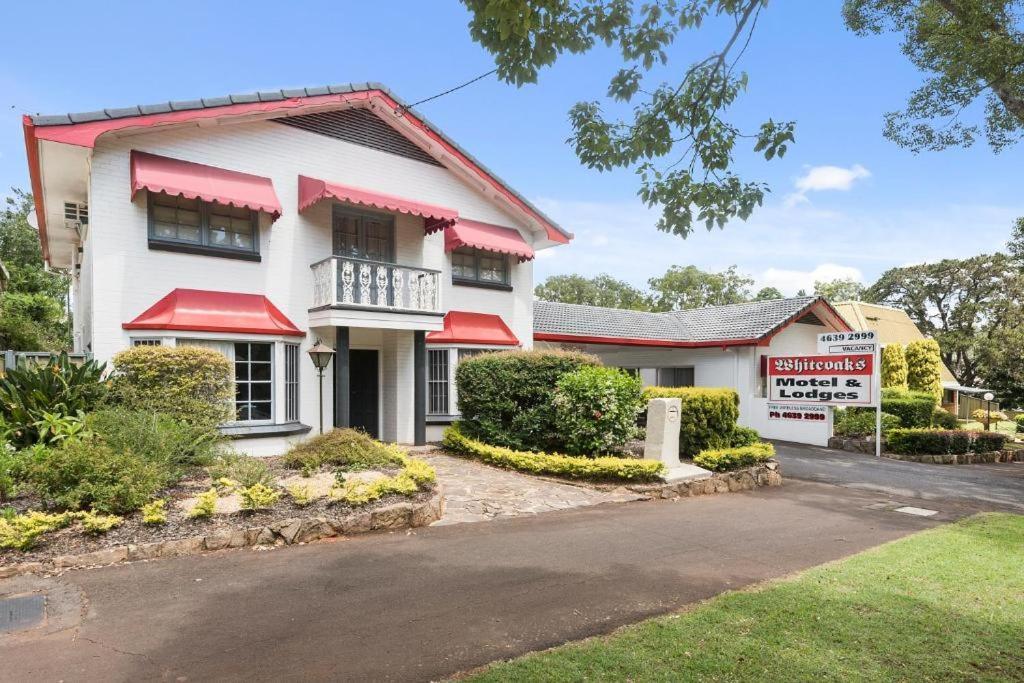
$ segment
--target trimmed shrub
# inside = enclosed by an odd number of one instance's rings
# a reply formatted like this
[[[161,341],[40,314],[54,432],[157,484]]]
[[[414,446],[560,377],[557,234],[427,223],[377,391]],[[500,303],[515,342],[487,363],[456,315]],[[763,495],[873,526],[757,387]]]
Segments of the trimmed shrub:
[[[485,444],[462,433],[460,423],[456,423],[445,430],[443,444],[451,453],[472,457],[493,465],[529,473],[561,476],[569,478],[603,481],[656,481],[665,469],[659,461],[619,457],[589,457],[521,451]]]
[[[207,465],[216,454],[225,440],[217,430],[210,426],[188,424],[177,420],[169,415],[125,408],[113,408],[94,412],[85,418],[86,429],[100,437],[111,447],[118,450],[130,451],[141,457],[184,465]]]
[[[97,513],[93,511],[78,513],[78,519],[82,524],[83,532],[90,535],[101,535],[120,525],[123,521],[122,517],[115,515],[105,515]]]
[[[992,431],[994,432],[975,432],[974,437],[973,450],[978,453],[1000,451],[1004,448],[1007,438],[1004,433]]]
[[[165,524],[167,522],[166,499],[156,499],[142,506],[141,510],[143,523],[152,526]]]
[[[760,434],[754,429],[738,425],[734,429],[730,445],[731,447],[735,448],[754,445],[761,442]]]
[[[583,367],[602,365],[596,357],[580,353],[559,351],[507,351],[484,354],[466,359],[458,364],[456,375],[459,409],[466,434],[490,444],[521,450],[559,450],[566,447],[553,402],[559,378]]]
[[[909,429],[896,429],[888,435],[888,449],[901,454],[929,454],[933,455],[960,454],[971,452],[988,452],[1002,450],[1006,440],[1005,435],[997,432],[980,432],[964,430]]]
[[[379,442],[360,430],[348,428],[342,429],[338,428],[312,437],[292,447],[282,458],[286,467],[311,472],[325,465],[343,468],[350,471],[400,466],[405,463],[404,451],[395,446]]]
[[[712,449],[727,448],[731,445],[739,413],[739,396],[735,390],[723,388],[683,387],[670,388],[664,387],[648,387],[644,389],[644,400],[655,398],[681,398],[680,425],[680,454],[685,457],[692,457],[702,451]]]
[[[256,483],[251,486],[239,489],[238,491],[241,501],[241,510],[246,511],[254,511],[267,509],[272,507],[280,498],[281,492],[262,483]]]
[[[48,505],[67,510],[91,509],[108,514],[126,514],[137,510],[157,492],[175,480],[177,473],[171,462],[140,457],[131,451],[115,449],[99,438],[69,440],[55,448],[42,449],[29,466],[27,476],[28,484]]]
[[[72,363],[65,352],[43,364],[28,364],[15,368],[10,368],[0,380],[0,416],[3,420],[8,439],[17,447],[23,448],[41,441],[40,428],[48,414],[59,417],[75,416],[92,410],[99,405],[107,391],[107,385],[101,381],[105,366],[90,360],[80,364]]]
[[[959,422],[956,416],[949,412],[941,408],[935,408],[933,412],[932,425],[937,428],[944,429],[957,429],[959,426]]]
[[[852,437],[863,437],[875,435],[876,422],[875,411],[871,409],[846,408],[835,412],[834,433],[839,436]],[[882,412],[882,434],[901,427],[901,420],[894,415]]]
[[[51,514],[35,511],[31,511],[11,517],[0,517],[0,549],[12,549],[22,551],[28,550],[34,545],[37,538],[43,534],[68,526],[73,521],[73,517],[70,513]]]
[[[881,357],[881,383],[883,388],[893,388],[906,389],[908,385],[907,375],[908,369],[903,346],[897,343],[892,343],[883,347]]]
[[[751,445],[733,448],[705,450],[696,455],[693,460],[694,464],[709,470],[721,472],[747,467],[769,460],[775,456],[774,445],[764,442]]]
[[[908,428],[925,428],[931,426],[934,412],[937,406],[937,399],[934,395],[922,392],[894,389],[890,388],[882,391],[882,410],[899,418],[901,425]]]
[[[558,380],[553,402],[558,425],[566,451],[571,454],[589,455],[622,453],[625,444],[637,434],[636,417],[643,409],[641,380],[617,368],[587,366],[561,376]]]
[[[937,401],[942,397],[941,371],[941,360],[940,347],[934,339],[924,339],[908,343],[904,352],[907,365],[907,382],[909,389],[924,392],[934,396]]]
[[[138,346],[118,353],[113,359],[114,372],[110,399],[128,409],[164,413],[193,426],[211,428],[233,418],[234,372],[231,362],[222,354],[212,349],[194,347]]]

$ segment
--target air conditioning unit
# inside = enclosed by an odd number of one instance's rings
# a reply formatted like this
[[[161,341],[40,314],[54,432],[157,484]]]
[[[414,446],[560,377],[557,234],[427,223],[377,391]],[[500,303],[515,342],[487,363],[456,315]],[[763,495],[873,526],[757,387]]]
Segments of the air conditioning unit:
[[[86,203],[64,202],[64,214],[65,226],[69,229],[75,230],[80,236],[82,232],[82,228],[88,225],[88,207]]]

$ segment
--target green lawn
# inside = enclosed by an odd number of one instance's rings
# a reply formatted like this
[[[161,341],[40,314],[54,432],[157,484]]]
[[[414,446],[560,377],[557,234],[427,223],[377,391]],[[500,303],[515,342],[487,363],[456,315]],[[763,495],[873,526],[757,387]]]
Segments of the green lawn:
[[[596,638],[494,665],[471,681],[822,681],[1024,681],[1024,516],[989,513],[921,533],[755,590],[722,595],[686,613],[657,618]]]
[[[1012,438],[1016,436],[1017,432],[1017,427],[1015,421],[993,421],[992,426],[994,431],[999,431]],[[983,423],[976,421],[966,421],[961,423],[961,428],[969,430],[979,431],[983,431],[984,427]]]

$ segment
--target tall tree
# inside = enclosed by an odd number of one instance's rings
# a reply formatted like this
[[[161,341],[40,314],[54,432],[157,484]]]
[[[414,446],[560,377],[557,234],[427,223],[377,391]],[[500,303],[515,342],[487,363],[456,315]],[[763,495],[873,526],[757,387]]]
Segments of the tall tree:
[[[750,296],[749,287],[755,282],[750,278],[737,272],[735,265],[721,272],[705,272],[692,265],[684,267],[672,266],[662,277],[649,279],[649,284],[654,294],[654,309],[661,311],[669,311],[739,303],[749,300]]]
[[[769,160],[783,155],[794,141],[795,123],[762,116],[760,125],[744,131],[728,112],[746,88],[749,78],[737,67],[768,0],[462,0],[470,12],[469,34],[494,56],[498,78],[518,86],[537,81],[540,71],[566,53],[582,55],[596,46],[616,46],[623,60],[600,99],[579,102],[568,112],[573,132],[569,140],[582,164],[598,171],[630,167],[639,177],[638,195],[649,206],[661,206],[658,229],[686,237],[697,220],[710,229],[734,218],[746,219],[763,200],[767,184],[742,178],[734,168],[743,143]],[[1024,62],[1020,8],[1024,0],[845,0],[843,11],[847,25],[858,34],[895,30],[904,34],[903,51],[916,66],[934,75],[911,95],[905,111],[887,116],[886,136],[916,151],[972,143],[982,125],[960,121],[975,100],[984,99],[984,132],[994,150],[1002,149],[1019,138],[1024,122]],[[689,44],[714,45],[705,52],[688,55],[689,63],[668,82],[651,83],[650,70],[667,64],[682,34],[699,33]],[[630,115],[620,119],[608,110],[629,103]]]
[[[1012,231],[1010,240],[1007,245],[1007,249],[1009,254],[1023,272],[1024,270],[1024,218],[1018,218]]]
[[[852,278],[841,278],[828,281],[815,281],[814,286],[814,292],[816,296],[821,296],[833,302],[850,301],[857,301],[862,298],[865,288],[863,284]]]
[[[547,301],[637,310],[651,310],[652,304],[650,295],[625,282],[606,274],[602,274],[595,277],[589,278],[579,275],[558,275],[550,277],[535,287],[535,296],[539,299]]]
[[[6,207],[0,215],[0,257],[11,275],[6,291],[0,297],[0,348],[18,350],[61,350],[69,347],[68,319],[65,305],[69,280],[65,272],[48,270],[44,267],[38,233],[27,223],[27,216],[32,206],[32,197],[16,188],[6,200]]]
[[[761,289],[754,295],[753,300],[757,301],[761,301],[785,298],[781,291],[774,287],[765,287]]]

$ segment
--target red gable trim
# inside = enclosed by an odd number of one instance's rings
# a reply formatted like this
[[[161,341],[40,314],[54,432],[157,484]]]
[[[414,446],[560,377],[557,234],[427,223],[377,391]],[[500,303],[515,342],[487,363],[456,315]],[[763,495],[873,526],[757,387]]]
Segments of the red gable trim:
[[[344,202],[372,207],[393,212],[410,214],[423,217],[425,221],[425,231],[430,234],[452,225],[458,218],[458,214],[455,210],[426,203],[355,187],[334,183],[299,175],[299,197],[298,210],[301,212],[320,201],[331,198]]]
[[[200,331],[245,334],[304,336],[304,332],[297,327],[263,295],[177,288],[173,290],[133,320],[122,324],[123,329]]]
[[[429,332],[426,336],[426,344],[469,344],[515,346],[520,344],[517,338],[500,316],[496,315],[461,311],[449,311],[444,317],[444,330],[437,332]]]
[[[282,209],[273,187],[272,181],[268,178],[147,153],[136,150],[130,150],[131,194],[133,199],[139,190],[146,189],[171,195],[246,208],[267,213],[275,220],[281,215]]]
[[[566,245],[572,237],[563,233],[547,219],[520,199],[501,181],[487,172],[448,142],[428,125],[381,90],[366,90],[348,93],[291,98],[279,101],[236,104],[200,109],[179,111],[82,123],[39,127],[34,125],[28,115],[23,117],[28,163],[35,201],[44,258],[49,259],[46,237],[46,220],[42,197],[38,145],[40,140],[57,142],[92,148],[100,136],[106,133],[129,128],[149,127],[200,120],[212,120],[255,113],[270,113],[292,110],[301,110],[329,105],[378,99],[404,118],[422,134],[444,149],[447,154],[456,159],[501,194],[505,199],[536,220],[544,229],[549,240]]]

